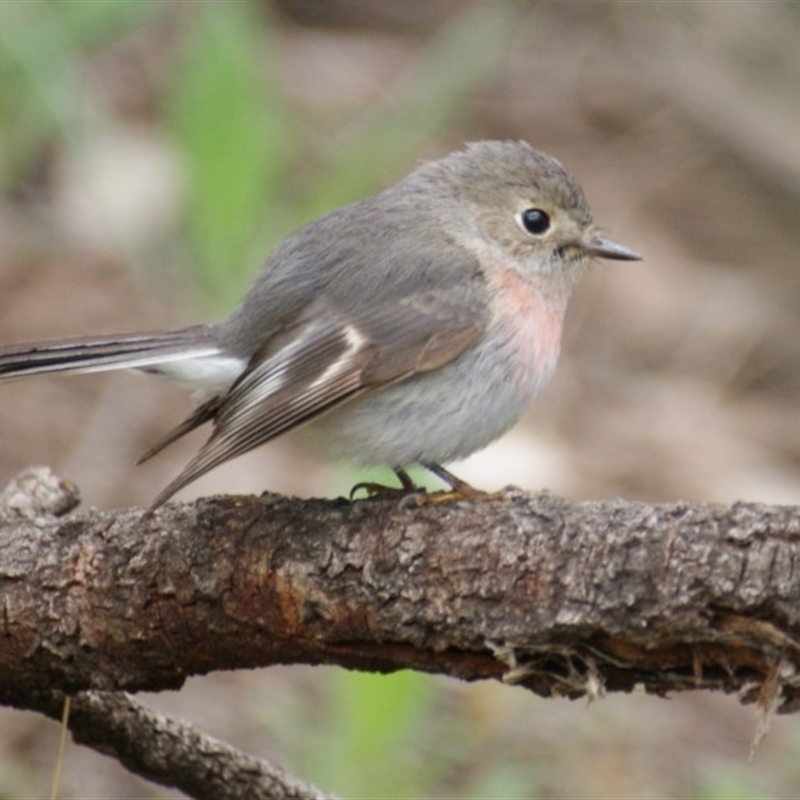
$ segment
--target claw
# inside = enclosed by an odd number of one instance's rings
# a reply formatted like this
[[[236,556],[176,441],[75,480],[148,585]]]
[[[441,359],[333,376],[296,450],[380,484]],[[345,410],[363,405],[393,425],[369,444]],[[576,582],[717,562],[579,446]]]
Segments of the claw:
[[[464,483],[452,489],[418,495],[406,495],[410,502],[406,504],[405,498],[401,501],[401,505],[407,505],[412,503],[418,507],[429,505],[469,500],[476,502],[483,502],[502,499],[504,495],[500,492],[488,492],[476,489],[468,484]]]
[[[358,492],[363,490],[368,497],[390,496],[399,495],[405,496],[407,493],[403,488],[389,486],[375,482],[359,482],[352,487],[349,496],[350,501],[354,500],[355,496]]]
[[[388,486],[375,482],[359,482],[352,487],[349,497],[350,501],[353,501],[355,494],[363,489],[368,497],[385,496],[401,496],[401,500],[407,496],[412,496],[421,492],[425,492],[424,488],[418,487],[404,469],[396,468],[394,470],[400,481],[402,487],[396,487]]]
[[[465,499],[475,501],[489,501],[503,498],[503,492],[488,492],[475,488],[436,463],[424,462],[423,466],[451,487],[439,492],[431,493],[420,499],[419,505],[434,504],[459,501]]]
[[[428,505],[468,500],[485,502],[500,499],[504,496],[502,492],[485,492],[470,485],[439,465],[432,462],[425,462],[421,464],[450,487],[447,489],[429,493],[423,488],[417,486],[404,469],[394,468],[402,487],[394,487],[374,482],[360,482],[352,487],[349,497],[351,502],[359,491],[365,491],[368,497],[400,497],[399,507],[403,509]]]

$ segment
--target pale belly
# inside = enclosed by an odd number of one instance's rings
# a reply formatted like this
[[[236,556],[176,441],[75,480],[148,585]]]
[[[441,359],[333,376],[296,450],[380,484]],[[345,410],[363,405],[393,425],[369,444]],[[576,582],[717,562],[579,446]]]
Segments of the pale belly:
[[[489,444],[514,425],[553,375],[559,351],[564,309],[550,307],[515,275],[504,281],[487,334],[478,344],[444,367],[418,375],[349,403],[310,424],[306,430],[316,444],[322,444],[331,455],[366,464],[380,464],[401,467],[425,461],[443,463],[463,458]]]

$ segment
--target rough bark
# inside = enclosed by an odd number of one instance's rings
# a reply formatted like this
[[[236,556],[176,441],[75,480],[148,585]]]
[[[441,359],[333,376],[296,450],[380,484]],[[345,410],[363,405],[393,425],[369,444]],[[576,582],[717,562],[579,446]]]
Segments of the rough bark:
[[[377,672],[411,668],[469,679],[495,678],[518,683],[542,695],[577,696],[605,691],[628,691],[638,685],[657,693],[700,687],[736,691],[751,701],[767,690],[780,711],[795,711],[800,701],[800,579],[800,510],[744,503],[728,507],[682,503],[656,506],[621,501],[573,503],[550,495],[509,491],[501,500],[400,508],[395,498],[364,501],[301,501],[273,496],[216,498],[167,507],[146,518],[137,510],[86,513],[65,517],[8,515],[0,531],[0,700],[23,705],[26,695],[47,690],[154,690],[178,687],[189,674],[281,663],[334,664]]]
[[[80,692],[71,698],[68,722],[74,740],[115,759],[134,773],[163,785],[176,788],[199,800],[332,800],[334,796],[323,792],[312,785],[289,775],[278,766],[243,753],[220,741],[201,733],[188,723],[167,717],[148,708],[122,692],[89,692]],[[27,706],[55,719],[61,719],[65,694],[55,691],[27,697]]]
[[[730,507],[682,503],[655,506],[621,501],[575,503],[549,495],[509,491],[497,501],[402,507],[395,498],[364,501],[302,501],[274,496],[214,498],[165,507],[150,517],[137,510],[66,515],[77,503],[77,490],[43,470],[33,470],[10,485],[0,497],[0,702],[59,717],[64,694],[74,695],[71,727],[75,739],[113,756],[135,772],[198,797],[325,797],[320,790],[145,708],[120,692],[177,688],[189,674],[281,663],[335,664],[374,672],[410,668],[470,679],[494,678],[521,685],[541,695],[590,696],[642,687],[658,694],[693,688],[720,689],[758,703],[763,717],[755,738],[763,736],[770,713],[800,708],[800,509],[740,503]]]

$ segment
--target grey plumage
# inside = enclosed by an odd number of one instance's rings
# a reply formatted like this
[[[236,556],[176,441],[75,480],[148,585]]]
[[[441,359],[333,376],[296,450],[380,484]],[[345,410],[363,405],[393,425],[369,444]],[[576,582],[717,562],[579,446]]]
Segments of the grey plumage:
[[[190,416],[144,456],[148,458],[196,426],[213,421],[211,437],[178,477],[155,499],[154,508],[206,471],[303,423],[335,452],[367,462],[384,462],[398,469],[415,462],[434,464],[463,456],[491,441],[512,425],[551,376],[558,353],[561,320],[569,293],[591,257],[636,258],[636,254],[596,231],[580,187],[557,161],[522,142],[482,142],[435,162],[426,163],[389,190],[327,214],[288,236],[277,248],[236,310],[219,322],[163,333],[115,335],[0,347],[0,380],[37,373],[136,368],[202,387],[208,399]],[[526,231],[520,213],[533,205],[553,224],[539,234]]]

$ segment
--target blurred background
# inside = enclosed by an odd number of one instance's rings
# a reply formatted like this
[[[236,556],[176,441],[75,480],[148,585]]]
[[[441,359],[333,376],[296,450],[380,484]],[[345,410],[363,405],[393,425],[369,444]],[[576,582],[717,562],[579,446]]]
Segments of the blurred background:
[[[643,263],[599,263],[577,291],[568,315],[563,357],[555,379],[517,430],[454,470],[487,490],[511,483],[577,498],[800,502],[800,216],[800,3],[409,1],[405,0],[299,0],[184,3],[136,1],[0,2],[0,342],[185,324],[221,316],[232,307],[274,244],[294,227],[331,208],[387,186],[419,163],[481,138],[523,138],[562,160],[583,184],[598,222],[647,258]],[[147,697],[147,702],[345,797],[559,798],[564,797],[796,798],[800,793],[800,719],[778,718],[752,762],[747,762],[756,714],[732,698],[692,692],[667,701],[634,694],[594,703],[545,700],[496,684],[467,685],[412,673],[373,677],[330,668],[289,667],[192,679],[181,692]],[[3,386],[0,407],[0,481],[30,464],[45,463],[80,485],[86,506],[146,504],[186,461],[205,435],[179,443],[149,464],[134,469],[136,457],[192,408],[191,399],[179,389],[131,374],[34,379]],[[210,474],[181,495],[273,490],[303,496],[344,494],[365,473],[315,460],[287,437]],[[0,799],[41,796],[50,784],[58,726],[31,714],[0,710]],[[63,797],[150,798],[179,796],[139,780],[100,755],[73,745],[67,749]]]

